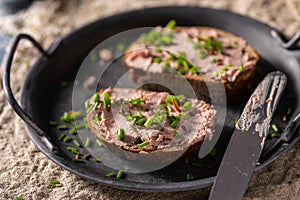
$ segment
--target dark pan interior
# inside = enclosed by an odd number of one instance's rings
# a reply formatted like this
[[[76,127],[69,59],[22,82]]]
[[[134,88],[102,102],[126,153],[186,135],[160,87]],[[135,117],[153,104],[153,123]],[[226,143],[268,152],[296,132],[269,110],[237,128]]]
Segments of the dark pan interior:
[[[52,138],[53,142],[59,149],[55,152],[49,152],[42,144],[40,140],[30,128],[26,127],[30,136],[39,148],[52,160],[66,169],[75,173],[85,178],[109,185],[132,190],[171,191],[187,190],[205,187],[211,185],[233,130],[235,120],[240,114],[251,92],[245,97],[241,104],[228,106],[226,121],[221,137],[216,146],[218,150],[217,155],[199,160],[194,154],[189,159],[201,163],[201,167],[197,167],[186,164],[184,160],[179,160],[167,167],[153,172],[140,174],[127,174],[124,180],[118,180],[104,176],[113,170],[101,163],[91,161],[83,163],[71,162],[74,155],[66,150],[66,146],[73,146],[75,145],[57,141],[61,132],[47,124],[49,120],[58,120],[62,113],[72,109],[72,92],[74,81],[78,68],[85,57],[96,45],[110,36],[132,28],[155,26],[165,24],[171,19],[175,19],[179,25],[201,25],[214,27],[226,30],[244,38],[257,50],[261,58],[258,64],[259,68],[255,78],[255,85],[270,71],[279,70],[287,74],[289,80],[287,88],[281,100],[272,123],[276,123],[282,132],[287,123],[282,121],[282,117],[290,106],[294,114],[299,111],[298,98],[300,91],[300,66],[296,56],[299,51],[289,51],[281,48],[270,35],[270,27],[248,18],[225,11],[204,8],[186,7],[161,7],[129,12],[97,21],[70,34],[57,42],[48,50],[52,52],[49,59],[40,58],[30,71],[23,85],[21,102],[22,106],[33,118],[42,129]],[[260,160],[261,165],[257,169],[268,164],[292,146],[298,138],[295,138],[291,143],[283,146]],[[114,71],[105,76],[102,83],[108,85],[113,84],[113,77],[116,77],[127,68],[119,61],[112,64]],[[267,151],[276,139],[268,138],[264,151]],[[186,173],[194,174],[195,181],[186,181]],[[71,84],[61,88],[60,83],[65,81]],[[90,66],[96,65],[91,61]],[[79,140],[76,136],[71,136]]]

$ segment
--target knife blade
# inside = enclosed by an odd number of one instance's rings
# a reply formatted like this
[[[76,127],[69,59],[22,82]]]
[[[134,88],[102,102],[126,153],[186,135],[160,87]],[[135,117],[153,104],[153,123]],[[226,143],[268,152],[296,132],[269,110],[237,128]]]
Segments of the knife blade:
[[[242,113],[233,133],[222,160],[211,190],[209,200],[236,200],[241,199],[246,189],[251,176],[256,166],[264,145],[273,115],[286,85],[287,79],[283,73],[278,71],[269,73],[257,87],[249,99]]]

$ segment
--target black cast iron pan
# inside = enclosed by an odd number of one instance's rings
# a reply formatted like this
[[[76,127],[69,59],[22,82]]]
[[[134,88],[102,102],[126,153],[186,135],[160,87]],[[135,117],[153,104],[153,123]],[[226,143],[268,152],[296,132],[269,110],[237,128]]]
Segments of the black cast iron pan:
[[[198,160],[202,166],[196,167],[179,160],[167,167],[153,172],[138,174],[128,173],[125,178],[120,180],[104,176],[113,170],[101,163],[90,162],[76,163],[70,160],[75,156],[66,150],[66,144],[57,140],[61,132],[49,126],[48,121],[54,119],[58,119],[62,112],[71,109],[72,90],[76,73],[84,57],[99,43],[109,37],[125,30],[141,27],[150,27],[165,24],[171,19],[175,19],[179,25],[199,25],[215,27],[231,32],[246,39],[258,52],[261,58],[259,64],[259,70],[256,74],[256,84],[270,71],[280,70],[288,76],[288,85],[272,123],[276,123],[282,132],[288,123],[282,121],[282,117],[286,112],[288,108],[292,108],[292,113],[288,120],[293,120],[300,110],[299,100],[300,90],[300,51],[296,45],[300,37],[298,33],[290,42],[281,34],[274,29],[253,19],[226,11],[194,7],[158,7],[127,12],[102,19],[79,29],[60,39],[56,42],[46,51],[30,36],[23,34],[18,35],[13,42],[6,60],[3,77],[3,86],[9,102],[20,117],[24,120],[26,129],[30,137],[40,150],[50,159],[64,168],[82,177],[107,185],[131,190],[150,191],[179,191],[196,189],[206,187],[211,185],[231,135],[235,120],[240,114],[247,99],[238,105],[228,106],[226,121],[220,139],[216,145],[218,152],[216,156]],[[14,53],[21,38],[30,40],[42,55],[29,71],[22,87],[21,102],[21,108],[16,101],[10,89],[10,70]],[[263,154],[256,169],[260,169],[275,160],[297,142],[300,136],[297,125],[288,131],[292,137],[288,140],[278,143],[278,138],[268,138]],[[105,74],[103,82],[109,86],[113,82],[114,76],[119,76],[127,70],[121,62],[112,63],[115,71]],[[195,180],[189,181],[185,180],[187,172],[193,174]],[[72,83],[65,87],[59,86],[64,81]],[[273,149],[275,143],[279,144]]]

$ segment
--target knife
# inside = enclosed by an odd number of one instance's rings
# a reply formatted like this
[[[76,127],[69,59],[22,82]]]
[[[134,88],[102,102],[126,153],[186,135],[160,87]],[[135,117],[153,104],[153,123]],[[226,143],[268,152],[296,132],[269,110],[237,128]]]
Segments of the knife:
[[[267,134],[269,130],[271,120],[286,85],[287,79],[283,73],[278,71],[269,73],[257,87],[247,103],[236,126],[222,160],[211,190],[209,200],[237,200],[241,199],[246,189],[251,176],[256,166],[264,145]]]

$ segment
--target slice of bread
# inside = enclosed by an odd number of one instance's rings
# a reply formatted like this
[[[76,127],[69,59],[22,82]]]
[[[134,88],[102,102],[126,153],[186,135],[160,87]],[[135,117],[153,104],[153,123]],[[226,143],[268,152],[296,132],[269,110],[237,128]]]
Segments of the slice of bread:
[[[190,83],[198,98],[208,101],[215,100],[213,101],[222,103],[227,96],[227,103],[235,103],[239,101],[241,96],[250,88],[259,57],[256,51],[243,39],[228,32],[214,28],[208,27],[173,27],[174,30],[158,27],[148,33],[141,35],[141,37],[130,45],[123,59],[125,63],[131,70],[131,78],[145,89],[160,91],[165,91],[167,88],[160,86],[166,83],[171,83],[180,87],[182,83],[182,77]],[[225,87],[226,96],[222,95]],[[163,84],[153,84],[159,82]]]
[[[97,138],[101,140],[105,147],[120,155],[132,160],[139,159],[137,155],[141,155],[142,159],[156,162],[165,161],[187,155],[199,149],[205,137],[212,137],[215,129],[217,117],[217,111],[209,104],[201,100],[187,98],[182,95],[176,96],[172,96],[165,92],[156,92],[143,90],[107,88],[95,94],[91,99],[87,100],[87,120],[91,130]]]

